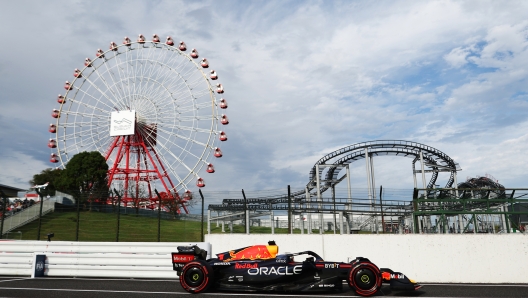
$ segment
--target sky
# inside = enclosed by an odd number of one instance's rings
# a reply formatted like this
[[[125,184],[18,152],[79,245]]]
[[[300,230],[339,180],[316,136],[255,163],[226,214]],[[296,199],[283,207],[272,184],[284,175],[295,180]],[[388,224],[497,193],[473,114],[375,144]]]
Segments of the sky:
[[[216,174],[204,174],[206,181],[204,192],[239,192],[242,188],[250,192],[285,191],[288,184],[295,189],[303,189],[309,178],[309,171],[319,158],[337,149],[360,142],[379,140],[407,140],[429,145],[443,152],[460,164],[459,183],[469,177],[491,175],[506,187],[527,187],[528,113],[528,22],[526,18],[528,2],[522,1],[113,1],[26,1],[3,1],[0,13],[0,33],[3,45],[0,50],[0,183],[26,189],[33,175],[54,165],[49,162],[48,125],[52,122],[51,111],[58,106],[55,96],[63,91],[64,80],[71,80],[73,69],[83,67],[84,57],[94,57],[96,48],[106,49],[110,41],[121,43],[124,36],[151,35],[156,32],[162,39],[168,36],[185,41],[189,48],[194,48],[214,66],[226,91],[230,124],[225,128],[230,140],[222,144],[223,158],[214,161]],[[380,157],[374,159],[377,185],[394,189],[409,189],[414,186],[410,158]],[[351,179],[353,188],[367,188],[364,163],[353,163]],[[440,174],[440,185],[448,177]]]

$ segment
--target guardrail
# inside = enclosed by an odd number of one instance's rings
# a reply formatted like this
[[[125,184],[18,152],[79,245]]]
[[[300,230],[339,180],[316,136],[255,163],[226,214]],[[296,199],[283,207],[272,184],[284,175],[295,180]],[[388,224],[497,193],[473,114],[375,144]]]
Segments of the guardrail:
[[[196,244],[208,252],[208,259],[211,255],[211,244],[204,242],[195,243],[157,242],[79,242],[56,241],[52,242],[38,241],[0,241],[0,275],[21,276],[29,276],[33,275],[35,255],[40,254],[46,255],[44,276],[82,277],[109,277],[132,278],[178,278],[172,268],[171,253],[177,251],[177,246]]]
[[[37,203],[12,215],[8,216],[4,219],[4,223],[3,227],[2,234],[3,235],[15,229],[39,218],[40,210],[40,203]],[[42,216],[48,213],[54,211],[54,201],[47,199],[43,201],[42,212]]]

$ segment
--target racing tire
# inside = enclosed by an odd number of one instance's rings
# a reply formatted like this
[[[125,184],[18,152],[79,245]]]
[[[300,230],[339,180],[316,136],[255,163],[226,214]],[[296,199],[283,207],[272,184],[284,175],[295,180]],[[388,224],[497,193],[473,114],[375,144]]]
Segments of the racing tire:
[[[202,260],[195,260],[189,263],[188,263],[182,268],[182,272],[179,278],[182,288],[188,292],[194,294],[200,293],[205,291],[213,284],[214,278],[212,267],[206,262]]]
[[[362,262],[353,267],[349,272],[348,277],[348,284],[358,295],[363,296],[371,296],[376,294],[381,287],[382,281],[381,273],[378,267],[372,263],[368,262]]]

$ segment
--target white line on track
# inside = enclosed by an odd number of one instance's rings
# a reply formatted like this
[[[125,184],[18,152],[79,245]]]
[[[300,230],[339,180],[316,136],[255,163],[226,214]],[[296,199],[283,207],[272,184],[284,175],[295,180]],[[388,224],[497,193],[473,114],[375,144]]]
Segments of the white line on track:
[[[0,281],[1,282],[17,281],[25,280],[30,279],[32,278],[19,278],[17,279],[1,280]]]
[[[0,280],[0,282],[5,281],[26,280],[24,279],[30,280],[34,279],[35,280],[41,279],[42,280],[81,280],[102,281],[132,281],[130,280],[136,281],[153,282],[151,281],[160,282],[177,282],[180,280],[176,279],[153,279],[123,278],[90,278],[68,277],[50,277],[46,276],[42,278],[29,278],[16,279],[4,280]],[[7,278],[5,277],[1,277],[0,275],[0,278]],[[10,278],[16,278],[14,277],[7,277]]]
[[[139,291],[125,291],[103,290],[94,290],[72,289],[61,289],[39,288],[26,288],[4,287],[0,287],[0,290],[19,290],[42,291],[51,291],[74,292],[87,292],[110,293],[120,293],[143,294],[177,294],[179,295],[184,294],[193,295],[186,292],[161,292]],[[202,295],[206,295],[211,296],[211,295],[218,296],[254,296],[256,293],[202,293]],[[321,295],[308,295],[296,294],[292,295],[282,294],[273,294],[269,296],[276,297],[321,297]],[[341,298],[356,297],[361,297],[348,295],[344,296],[336,296],[332,295],[331,297]]]
[[[53,291],[76,292],[89,292],[112,293],[128,293],[151,294],[189,294],[190,296],[190,293],[182,292],[184,293],[178,292],[162,292],[140,291],[128,291],[106,290],[97,290],[75,289],[61,289],[39,288],[26,288],[4,287],[0,287],[0,290],[22,290],[45,291]]]
[[[471,287],[528,287],[528,284],[460,284],[448,283],[442,284],[444,283],[439,283],[429,284],[419,283],[420,285],[425,286],[452,286]]]
[[[317,294],[310,295],[302,294],[278,294],[272,293],[274,294],[269,294],[270,297],[321,297],[321,293]],[[257,294],[253,293],[204,293],[202,295],[226,296],[254,296]],[[360,296],[347,295],[345,296],[339,296],[332,295],[327,297],[335,297],[339,298],[339,297],[343,298],[354,297],[362,297]]]

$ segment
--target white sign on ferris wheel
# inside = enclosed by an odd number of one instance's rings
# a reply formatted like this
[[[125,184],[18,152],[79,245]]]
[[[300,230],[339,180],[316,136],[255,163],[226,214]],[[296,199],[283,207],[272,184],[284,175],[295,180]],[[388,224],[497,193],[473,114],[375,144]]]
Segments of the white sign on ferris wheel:
[[[110,136],[115,136],[134,135],[135,131],[134,132],[135,126],[135,114],[136,114],[135,110],[127,110],[123,111],[117,111],[111,112]]]

